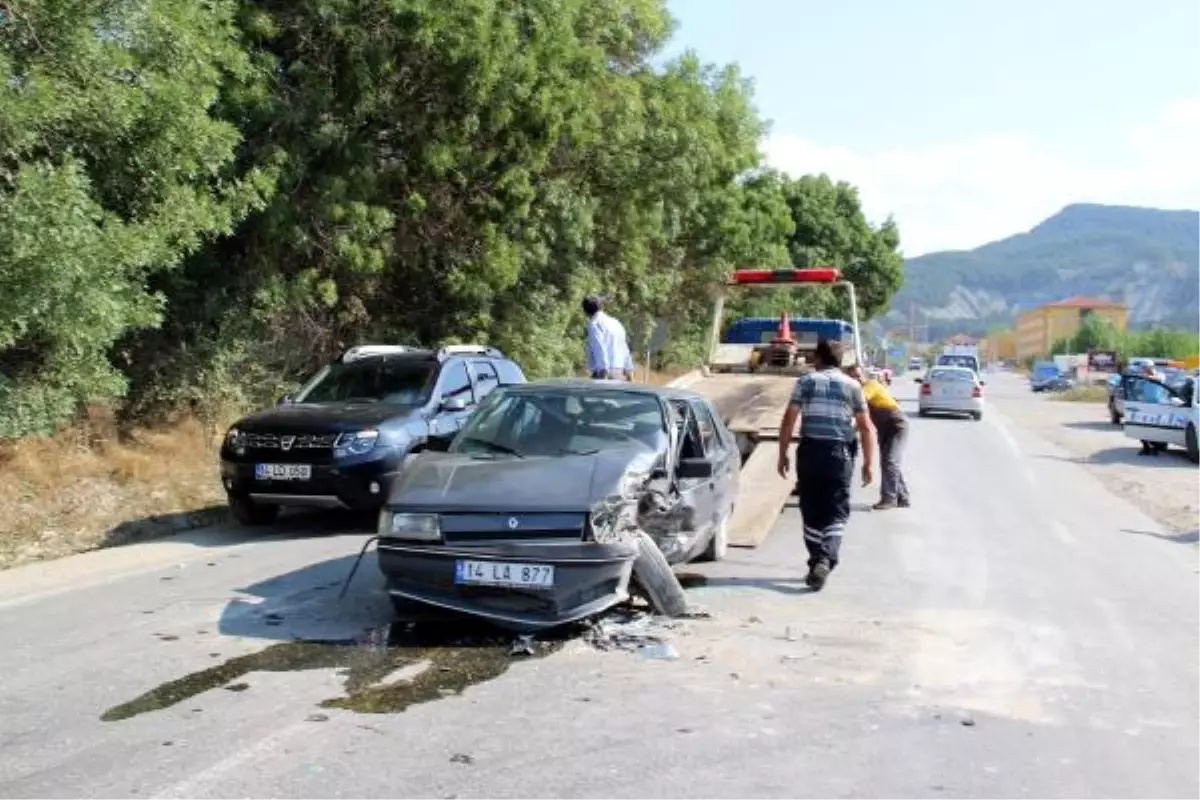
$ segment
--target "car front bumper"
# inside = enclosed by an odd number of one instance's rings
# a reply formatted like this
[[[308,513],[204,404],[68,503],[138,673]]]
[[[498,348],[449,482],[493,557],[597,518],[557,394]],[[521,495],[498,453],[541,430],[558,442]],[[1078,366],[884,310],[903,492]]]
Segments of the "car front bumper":
[[[259,503],[289,506],[328,508],[365,509],[379,508],[386,500],[391,484],[398,475],[403,464],[404,454],[388,454],[367,460],[349,461],[341,463],[311,464],[311,477],[306,480],[258,480],[255,475],[255,463],[223,457],[221,463],[221,477],[227,493],[243,495]],[[276,456],[272,461],[276,463],[288,463]]]
[[[510,543],[481,546],[456,546],[383,538],[378,544],[378,560],[391,597],[488,620],[498,626],[523,633],[549,629],[600,613],[627,599],[633,564],[638,552],[635,542],[594,543],[590,542]],[[543,588],[517,588],[456,583],[456,562],[461,560],[554,566],[553,585]]]

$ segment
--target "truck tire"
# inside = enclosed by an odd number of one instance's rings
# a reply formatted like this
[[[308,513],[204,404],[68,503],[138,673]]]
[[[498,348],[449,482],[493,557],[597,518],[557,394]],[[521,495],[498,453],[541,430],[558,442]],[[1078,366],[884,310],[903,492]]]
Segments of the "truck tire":
[[[662,552],[652,538],[644,532],[637,533],[638,555],[634,561],[632,579],[638,589],[648,600],[657,613],[670,617],[679,617],[684,615],[688,609],[686,594]]]
[[[1189,424],[1186,430],[1186,449],[1189,460],[1194,463],[1200,463],[1200,444],[1198,444],[1196,425]]]
[[[278,517],[280,509],[279,505],[265,504],[259,504],[247,496],[239,494],[227,494],[228,502],[231,514],[238,523],[248,526],[259,526],[271,523]]]

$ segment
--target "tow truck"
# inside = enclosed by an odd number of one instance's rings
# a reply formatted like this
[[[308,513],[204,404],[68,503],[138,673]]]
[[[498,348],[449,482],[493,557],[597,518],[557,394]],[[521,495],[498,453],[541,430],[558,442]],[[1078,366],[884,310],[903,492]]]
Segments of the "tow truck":
[[[743,269],[732,272],[715,298],[710,335],[709,356],[699,375],[686,386],[708,398],[725,419],[742,455],[741,489],[729,527],[730,546],[756,547],[767,537],[793,489],[793,481],[780,478],[776,470],[780,421],[798,376],[812,369],[810,356],[820,338],[839,338],[845,346],[844,364],[863,363],[855,287],[833,266],[801,269]],[[776,333],[767,341],[745,341],[739,331],[756,326],[743,320],[733,323],[722,342],[722,326],[726,299],[731,291],[785,289],[799,286],[836,287],[849,293],[851,320],[793,320],[783,311]]]

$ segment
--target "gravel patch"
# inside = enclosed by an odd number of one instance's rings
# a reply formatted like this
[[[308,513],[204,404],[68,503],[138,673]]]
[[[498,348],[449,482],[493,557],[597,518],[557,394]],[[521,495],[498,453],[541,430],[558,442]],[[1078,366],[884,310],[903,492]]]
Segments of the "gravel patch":
[[[1140,444],[1124,435],[1122,428],[1110,422],[1104,402],[1060,402],[1048,396],[1034,395],[1010,376],[998,376],[988,381],[997,387],[987,400],[1017,425],[1062,448],[1097,477],[1110,491],[1132,502],[1150,516],[1180,536],[1195,535],[1200,525],[1200,484],[1197,467],[1188,460],[1181,449],[1174,448],[1157,456],[1139,456]]]

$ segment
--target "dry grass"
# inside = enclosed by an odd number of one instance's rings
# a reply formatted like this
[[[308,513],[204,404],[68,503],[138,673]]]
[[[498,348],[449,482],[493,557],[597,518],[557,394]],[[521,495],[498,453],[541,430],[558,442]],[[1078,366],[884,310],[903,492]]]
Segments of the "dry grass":
[[[1053,399],[1066,402],[1107,403],[1108,399],[1108,391],[1105,385],[1083,385],[1074,387],[1053,395]]]
[[[154,430],[137,430],[120,437],[110,417],[94,413],[83,423],[49,438],[29,437],[0,447],[0,568],[163,535],[208,524],[221,517],[215,506],[224,503],[217,466],[217,437],[194,419],[187,418]]]

